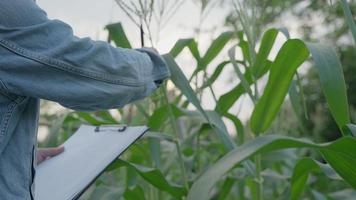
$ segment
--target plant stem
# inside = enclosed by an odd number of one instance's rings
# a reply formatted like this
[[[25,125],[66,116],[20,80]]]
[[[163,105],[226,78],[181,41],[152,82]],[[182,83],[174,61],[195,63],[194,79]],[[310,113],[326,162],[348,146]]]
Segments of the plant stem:
[[[261,155],[256,155],[255,158],[256,174],[256,176],[255,180],[257,184],[257,200],[263,200],[263,179],[261,175]]]
[[[212,95],[215,102],[216,105],[217,103],[217,98],[211,84],[209,83],[208,82],[208,87]],[[206,69],[204,69],[204,78],[207,82],[208,81],[208,77],[206,71]]]
[[[297,82],[297,86],[298,84],[300,94],[303,107],[304,111],[304,115],[307,120],[309,120],[309,118],[306,102],[304,94],[304,91],[302,86],[301,79],[298,72],[296,72]]]
[[[175,144],[178,156],[179,162],[184,183],[187,190],[189,189],[189,187],[187,175],[185,168],[185,167],[182,154],[181,151],[180,145],[179,138],[182,137],[179,133],[178,129],[176,125],[176,119],[173,112],[170,104],[169,101],[165,84],[161,87],[162,92],[164,95],[164,99],[166,104],[168,108],[169,116],[171,124],[171,125],[176,136]]]

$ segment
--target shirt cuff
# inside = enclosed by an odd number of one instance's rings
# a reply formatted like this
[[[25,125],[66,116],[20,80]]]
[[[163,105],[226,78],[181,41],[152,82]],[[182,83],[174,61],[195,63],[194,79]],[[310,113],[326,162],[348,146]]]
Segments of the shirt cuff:
[[[134,49],[136,50],[145,53],[149,56],[153,65],[152,76],[154,82],[157,86],[157,87],[161,85],[164,81],[166,79],[169,77],[170,77],[170,72],[165,61],[164,61],[163,57],[159,55],[156,51],[150,48],[144,48],[146,47],[142,48]]]

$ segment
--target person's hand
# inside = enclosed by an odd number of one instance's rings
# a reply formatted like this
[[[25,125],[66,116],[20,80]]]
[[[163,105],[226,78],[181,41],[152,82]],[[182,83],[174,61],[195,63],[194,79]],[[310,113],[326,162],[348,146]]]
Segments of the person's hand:
[[[37,150],[37,165],[38,165],[42,162],[47,159],[55,156],[63,152],[64,151],[64,147],[62,146],[63,147],[49,148],[41,148]]]

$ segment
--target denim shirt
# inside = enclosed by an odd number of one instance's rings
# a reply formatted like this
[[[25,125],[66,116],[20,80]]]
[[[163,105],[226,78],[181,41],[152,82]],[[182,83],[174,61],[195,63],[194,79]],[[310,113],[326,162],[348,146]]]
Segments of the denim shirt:
[[[36,140],[39,111],[39,99],[45,99],[57,102],[70,109],[85,111],[91,111],[121,107],[129,103],[146,97],[156,89],[161,81],[169,76],[169,72],[162,58],[153,51],[146,49],[132,49],[115,48],[104,42],[94,41],[88,38],[79,38],[73,35],[71,27],[61,21],[48,19],[45,12],[38,7],[33,0],[0,0],[0,7],[0,196],[0,200],[33,199],[33,181],[36,164]]]

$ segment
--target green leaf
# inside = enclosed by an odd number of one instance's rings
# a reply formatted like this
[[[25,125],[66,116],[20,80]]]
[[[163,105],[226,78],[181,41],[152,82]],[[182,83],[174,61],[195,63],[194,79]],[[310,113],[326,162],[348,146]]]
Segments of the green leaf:
[[[300,78],[297,71],[295,78],[292,81],[288,92],[289,98],[290,101],[294,112],[297,118],[299,123],[299,127],[301,132],[305,132],[306,128],[304,123],[309,119],[307,108],[305,100],[304,92],[302,87]],[[298,88],[299,90],[296,89]]]
[[[157,139],[161,141],[175,142],[175,138],[174,137],[163,133],[157,132],[148,131],[147,133],[142,136],[142,138],[148,138]]]
[[[333,117],[341,130],[342,130],[342,127],[350,122],[349,115],[349,111],[348,102],[344,77],[342,67],[338,57],[333,47],[325,44],[307,43],[307,45],[315,63],[316,68],[317,68],[321,84],[322,89],[327,101],[330,110]]]
[[[282,32],[288,39],[288,31],[284,29],[268,29],[264,34],[261,43],[259,51],[256,57],[256,61],[251,68],[251,70],[256,79],[260,78],[267,72],[270,67],[271,63],[268,59],[268,56],[272,48],[279,31]],[[228,111],[245,91],[241,83],[240,83],[231,90],[220,97],[217,103],[216,110],[222,114],[228,112]],[[241,49],[244,56],[244,60],[251,63],[251,59],[249,47],[248,43],[245,41],[240,41],[238,45]],[[251,84],[253,83],[252,79],[252,75],[249,70],[245,75],[245,79]]]
[[[217,57],[217,56],[222,50],[225,46],[234,36],[234,32],[224,32],[215,39],[210,46],[203,57],[200,59],[196,59],[198,62],[198,66],[193,72],[190,79],[188,80],[190,80],[195,76],[201,71],[206,70],[206,69],[208,65],[213,59]]]
[[[346,0],[341,0],[341,4],[346,20],[349,27],[353,36],[354,40],[355,44],[356,42],[356,27],[355,22],[353,17],[349,6]]]
[[[276,116],[281,106],[288,91],[289,86],[296,71],[299,66],[308,58],[309,54],[308,50],[305,44],[301,40],[295,39],[290,39],[282,46],[275,60],[272,64],[271,67],[268,81],[263,94],[261,98],[258,102],[252,114],[251,119],[251,128],[254,133],[258,134],[263,132],[267,130],[272,122]]]
[[[228,111],[235,103],[240,97],[241,95],[245,93],[245,92],[244,88],[240,82],[238,85],[237,85],[232,89],[228,92],[219,97],[218,101],[217,101],[215,109],[218,113],[223,114],[228,112]],[[251,83],[253,81],[250,81],[250,85]],[[246,74],[245,75],[246,77]]]
[[[148,138],[148,143],[152,160],[154,165],[153,166],[159,169],[163,168],[162,167],[161,160],[161,144],[159,139],[150,137],[152,138]]]
[[[268,29],[264,34],[262,38],[260,47],[255,59],[255,62],[251,68],[252,72],[253,73],[255,77],[260,77],[266,71],[268,71],[268,66],[270,65],[267,65],[268,57],[277,37],[279,30],[275,29]]]
[[[291,148],[313,148],[319,150],[328,162],[342,178],[355,188],[356,188],[356,168],[351,166],[356,166],[354,160],[356,157],[356,139],[349,137],[344,137],[333,142],[334,143],[320,144],[316,144],[308,140],[285,137],[278,135],[269,135],[267,136],[261,136],[236,148],[228,153],[207,169],[193,184],[188,194],[187,200],[204,200],[209,199],[209,192],[220,178],[242,161],[254,155],[261,153],[265,153],[276,150]],[[344,159],[348,156],[349,160]]]
[[[165,60],[171,72],[171,77],[170,77],[172,81],[178,89],[180,89],[182,93],[186,96],[190,103],[191,103],[204,115],[206,115],[203,109],[200,104],[200,102],[196,96],[195,92],[194,91],[191,87],[187,79],[171,55],[167,54],[162,56]]]
[[[208,122],[214,129],[218,134],[218,135],[224,144],[226,148],[230,150],[234,148],[236,145],[231,138],[226,130],[226,128],[222,128],[222,125],[221,118],[216,116],[212,114],[208,114],[202,107],[194,91],[191,87],[188,80],[187,79],[184,74],[174,60],[169,54],[167,54],[163,56],[171,72],[171,79],[177,88],[179,88],[182,93],[187,98],[189,102],[193,104],[204,117]]]
[[[220,75],[222,71],[225,67],[226,65],[230,63],[230,61],[224,61],[222,62],[218,65],[213,73],[208,79],[201,87],[200,89],[204,89],[212,85],[213,85],[213,84]]]
[[[251,54],[249,45],[247,41],[243,40],[241,40],[238,44],[238,45],[240,48],[242,52],[243,58],[244,61],[250,63],[251,63]]]
[[[135,187],[131,189],[129,188],[126,189],[123,195],[125,199],[126,200],[145,200],[145,197],[143,189],[139,186],[135,186]]]
[[[82,199],[95,200],[99,199],[103,200],[107,200],[116,199],[122,196],[123,191],[120,190],[122,189],[118,189],[114,187],[106,186],[97,186],[99,187],[95,187],[93,191],[90,195],[89,197]],[[83,197],[85,195],[84,193]]]
[[[110,24],[105,27],[109,32],[109,35],[112,40],[113,40],[116,45],[116,46],[124,48],[132,48],[132,47],[126,35],[121,23],[113,23],[115,24]]]
[[[349,123],[349,111],[344,78],[340,62],[333,48],[329,46],[321,44],[308,43],[305,45],[302,41],[295,39],[287,41],[282,47],[275,60],[272,64],[268,82],[263,94],[256,106],[251,117],[251,129],[256,133],[260,133],[266,131],[279,111],[287,92],[289,86],[297,68],[304,62],[309,54],[308,51],[309,50],[315,62],[315,65],[318,71],[323,91],[328,103],[331,112],[341,131],[343,126]]]
[[[329,147],[320,149],[321,153],[322,153],[324,158],[337,173],[347,182],[355,189],[356,189],[356,166],[356,145],[355,143],[356,139],[354,138],[349,140],[347,139],[343,140],[343,142],[334,142],[327,146]],[[347,138],[349,137],[345,137],[343,138]]]
[[[225,32],[218,36],[212,43],[201,60],[200,66],[198,68],[199,71],[205,69],[208,64],[218,55],[229,41],[233,38],[234,34],[234,32],[232,32],[228,31],[230,32]]]
[[[95,125],[95,126],[99,125],[108,124],[112,124],[112,121],[107,121],[101,120],[96,117],[95,117],[93,113],[81,112],[76,112],[76,113],[80,119],[81,119],[91,124],[91,125]]]
[[[186,39],[180,39],[175,43],[174,47],[170,50],[169,54],[175,58],[178,56],[185,47],[188,47],[194,58],[199,62],[201,58],[200,55],[197,45],[196,41],[194,39],[190,38]]]
[[[152,131],[159,131],[159,128],[164,124],[165,120],[169,117],[169,113],[167,111],[169,106],[165,105],[156,109],[155,109],[154,113],[149,117],[148,121],[148,125]],[[184,112],[178,108],[175,104],[170,104],[172,111],[175,117],[177,118],[184,115]]]
[[[229,110],[236,102],[241,96],[242,95],[246,92],[241,82],[232,89],[228,92],[224,94],[218,99],[215,110],[219,113],[223,115],[229,111]],[[250,70],[249,70],[244,74],[245,78],[250,85],[253,83],[252,75]],[[272,63],[269,61],[266,63],[269,65]],[[259,78],[261,77],[257,77],[257,79]],[[261,76],[264,75],[263,73]]]
[[[238,78],[239,78],[240,82],[244,89],[250,97],[252,101],[253,99],[254,101],[254,95],[253,97],[252,91],[250,87],[250,82],[248,81],[247,80],[244,75],[239,68],[239,67],[236,61],[235,60],[235,46],[228,51],[228,55],[236,73]]]
[[[288,93],[290,98],[290,101],[294,111],[298,118],[302,117],[303,109],[301,105],[301,101],[299,93],[298,95],[296,80],[292,80]]]
[[[299,160],[295,167],[293,171],[293,174],[291,180],[291,194],[290,199],[293,200],[297,200],[300,198],[307,181],[309,174],[314,171],[317,172],[321,171],[331,179],[342,180],[336,173],[329,165],[323,164],[310,158],[304,158],[300,160]]]
[[[231,190],[233,185],[234,185],[235,180],[231,178],[228,177],[224,182],[222,187],[217,198],[217,200],[222,200],[226,199],[226,198]]]
[[[125,166],[135,170],[139,175],[149,183],[157,188],[162,191],[164,191],[179,199],[186,195],[187,192],[185,188],[181,186],[174,185],[168,182],[160,170],[139,165],[131,163],[119,159],[109,166],[108,171],[110,171],[114,169],[117,169],[123,166]]]
[[[350,131],[350,135],[354,135],[352,136],[356,137],[356,125],[352,124],[348,124],[346,125],[349,131]]]
[[[244,127],[240,119],[234,115],[230,113],[226,113],[222,116],[224,116],[231,120],[233,123],[235,127],[238,137],[238,143],[241,144],[244,142]]]

